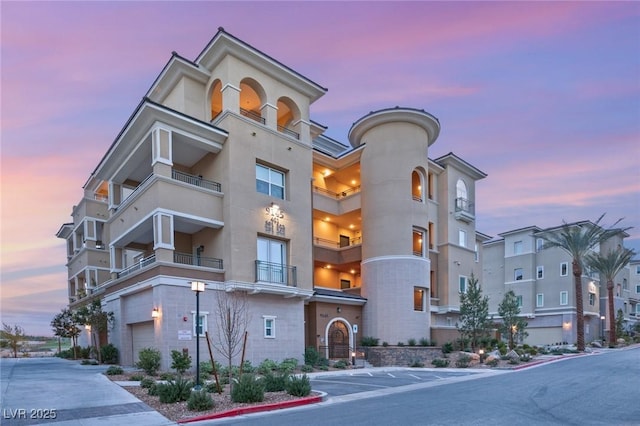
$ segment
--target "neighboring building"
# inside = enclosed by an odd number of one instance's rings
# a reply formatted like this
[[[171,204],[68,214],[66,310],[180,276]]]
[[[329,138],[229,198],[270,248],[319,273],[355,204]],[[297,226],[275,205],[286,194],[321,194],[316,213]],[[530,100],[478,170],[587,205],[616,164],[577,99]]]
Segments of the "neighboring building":
[[[572,270],[572,258],[563,250],[559,248],[542,249],[544,242],[540,235],[546,233],[559,231],[561,226],[544,229],[532,226],[498,234],[502,238],[484,242],[483,290],[490,300],[490,313],[499,321],[498,307],[507,291],[513,290],[521,304],[521,313],[528,322],[526,343],[533,345],[545,345],[566,342],[573,345],[577,338],[576,323],[575,288]],[[608,324],[600,318],[607,315],[607,298],[606,282],[597,273],[590,271],[585,266],[582,279],[585,328],[585,341],[601,340],[608,330]],[[599,250],[607,251],[623,244],[623,239],[629,235],[623,232],[600,245]],[[614,305],[616,310],[625,306],[620,290],[622,284],[617,284],[614,293]],[[586,221],[570,223],[569,226],[581,226],[593,223]],[[616,277],[616,283],[622,283],[625,270]]]
[[[625,314],[625,327],[628,329],[634,326],[640,319],[640,259],[633,259],[630,263],[627,269],[620,275],[624,274],[621,279],[621,283],[623,304],[623,311]]]
[[[67,241],[69,306],[73,309],[94,298],[101,298],[105,310],[115,312],[115,324],[107,339],[120,349],[121,364],[132,365],[142,347],[156,347],[163,353],[163,368],[167,368],[171,349],[195,351],[196,328],[215,331],[217,298],[222,294],[246,294],[250,309],[246,358],[253,362],[302,356],[305,346],[316,346],[329,358],[345,358],[364,335],[394,344],[411,338],[447,341],[457,336],[455,328],[460,296],[471,273],[480,276],[481,244],[489,238],[475,230],[475,182],[487,176],[452,153],[433,160],[428,157],[429,147],[437,140],[441,126],[436,118],[421,110],[398,107],[371,113],[356,121],[349,133],[350,148],[323,135],[325,128],[310,119],[310,106],[327,90],[221,29],[193,62],[174,54],[85,183],[83,199],[72,210],[73,222],[64,224],[56,234]],[[192,281],[206,282],[206,290],[200,296],[200,325],[196,316]]]

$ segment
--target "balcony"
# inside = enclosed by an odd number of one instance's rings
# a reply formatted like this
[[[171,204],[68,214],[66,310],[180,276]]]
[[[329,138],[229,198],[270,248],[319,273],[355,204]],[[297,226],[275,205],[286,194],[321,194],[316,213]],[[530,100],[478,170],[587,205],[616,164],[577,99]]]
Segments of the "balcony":
[[[117,273],[117,278],[122,278],[132,273],[152,264],[156,262],[156,257],[154,253],[152,255],[142,258],[134,264],[118,272]]]
[[[223,269],[223,259],[199,256],[195,256],[191,254],[176,252],[174,252],[174,263],[188,265],[200,266],[203,267],[217,269]]]
[[[245,108],[240,108],[240,113],[241,115],[251,119],[264,125],[265,123],[265,118],[264,118],[260,115],[252,111],[244,109]]]
[[[263,282],[281,284],[288,286],[297,287],[297,269],[295,266],[291,266],[275,263],[256,260],[255,263],[255,270],[256,282]]]
[[[172,179],[178,181],[217,192],[221,192],[221,184],[217,182],[204,179],[200,176],[191,175],[183,172],[178,171],[174,169],[172,171]]]
[[[278,131],[294,138],[295,139],[299,140],[300,138],[300,134],[286,127],[279,125],[277,127]]]
[[[455,201],[455,213],[454,215],[455,219],[468,223],[472,222],[475,218],[475,209],[474,204],[469,202],[467,199],[458,197]]]
[[[360,192],[361,188],[360,186],[345,189],[344,191],[338,192],[334,192],[325,188],[314,186],[314,192],[333,198],[337,200],[341,199],[353,194]]]

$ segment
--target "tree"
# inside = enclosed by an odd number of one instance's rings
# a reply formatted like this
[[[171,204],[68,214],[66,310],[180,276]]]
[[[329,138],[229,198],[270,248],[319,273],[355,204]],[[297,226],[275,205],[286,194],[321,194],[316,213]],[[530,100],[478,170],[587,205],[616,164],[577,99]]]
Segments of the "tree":
[[[615,331],[617,335],[622,336],[622,335],[624,331],[624,313],[622,309],[618,309],[616,318],[615,323]]]
[[[235,293],[219,292],[216,302],[216,333],[213,345],[225,358],[228,363],[229,384],[233,388],[232,359],[241,352],[244,335],[248,327],[249,319],[249,311],[245,293]]]
[[[74,359],[77,359],[77,340],[81,330],[78,326],[80,323],[77,316],[72,311],[67,308],[65,308],[53,318],[50,324],[53,329],[55,336],[62,337],[71,338],[74,352]]]
[[[13,352],[14,358],[17,358],[17,352],[20,345],[23,340],[25,340],[25,334],[23,328],[16,324],[12,328],[12,326],[3,322],[3,330],[1,331],[1,335],[2,339],[6,340],[8,346]]]
[[[471,274],[466,292],[460,294],[460,324],[455,324],[463,339],[469,339],[471,346],[473,352],[478,346],[480,339],[489,335],[491,324],[489,317],[489,300],[487,295],[483,297],[481,287],[478,283],[478,279]]]
[[[101,333],[105,333],[113,322],[115,317],[113,312],[106,312],[102,310],[102,304],[100,299],[94,299],[92,302],[79,308],[76,314],[76,318],[79,324],[90,325],[91,343],[100,362],[102,362],[101,357],[101,353],[98,344],[99,337]]]
[[[498,315],[502,317],[502,322],[499,329],[502,335],[508,339],[510,349],[512,349],[516,346],[516,342],[520,342],[529,334],[525,331],[528,324],[523,318],[519,316],[520,312],[520,308],[517,297],[513,290],[509,290],[504,296],[503,300],[498,307]]]
[[[614,292],[613,294],[615,276],[625,268],[635,254],[633,250],[621,247],[619,247],[615,250],[609,250],[606,254],[598,253],[589,253],[586,257],[586,262],[589,267],[599,272],[606,281],[608,303],[609,325],[609,345],[613,347],[616,343],[617,328],[614,313]]]
[[[539,235],[544,241],[543,249],[555,247],[562,249],[572,257],[572,271],[574,279],[576,312],[577,320],[577,348],[580,352],[585,350],[584,316],[582,274],[584,267],[585,257],[589,252],[613,236],[628,229],[613,228],[623,219],[618,220],[608,229],[603,228],[600,223],[604,216],[603,213],[594,223],[588,222],[584,222],[569,224],[563,221],[563,224],[559,230],[553,230],[545,232]]]

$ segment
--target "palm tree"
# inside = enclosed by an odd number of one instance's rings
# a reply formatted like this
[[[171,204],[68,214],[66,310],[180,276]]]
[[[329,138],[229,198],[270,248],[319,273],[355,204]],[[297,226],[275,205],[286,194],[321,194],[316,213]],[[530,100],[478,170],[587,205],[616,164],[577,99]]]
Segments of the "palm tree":
[[[613,297],[614,279],[617,274],[627,265],[635,254],[634,250],[626,248],[619,247],[615,250],[610,250],[607,254],[597,253],[589,253],[586,257],[586,264],[591,268],[599,272],[606,279],[607,287],[609,322],[609,345],[614,347],[616,340],[616,322]]]
[[[589,252],[613,236],[629,229],[614,228],[622,219],[617,220],[609,229],[603,228],[600,223],[604,216],[604,213],[593,223],[588,221],[569,224],[563,221],[563,224],[559,230],[550,230],[539,235],[545,242],[542,249],[556,247],[562,249],[572,257],[572,270],[574,281],[576,304],[577,328],[577,347],[578,351],[584,351],[585,347],[584,324],[584,313],[582,283],[582,276],[585,257]]]

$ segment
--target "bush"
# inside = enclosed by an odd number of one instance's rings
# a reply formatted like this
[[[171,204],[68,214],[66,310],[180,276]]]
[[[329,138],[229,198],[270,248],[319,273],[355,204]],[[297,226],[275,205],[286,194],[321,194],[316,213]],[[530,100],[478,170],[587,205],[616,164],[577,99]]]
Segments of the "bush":
[[[144,378],[140,380],[140,387],[148,389],[156,383],[157,382],[153,379],[148,377],[144,377]]]
[[[278,366],[278,371],[282,373],[290,373],[294,371],[297,367],[298,363],[297,359],[293,358],[285,358]]]
[[[294,376],[290,376],[286,384],[286,389],[287,393],[293,396],[300,397],[304,397],[309,395],[311,391],[311,387],[309,378],[304,374],[299,377]]]
[[[515,357],[513,357],[509,359],[509,364],[515,365],[519,364],[520,361],[519,358]]]
[[[193,382],[179,376],[175,381],[170,381],[166,383],[160,383],[156,385],[158,395],[161,403],[173,403],[181,401],[187,401],[191,393],[191,390],[193,386]]]
[[[171,352],[172,361],[171,368],[176,370],[177,373],[181,375],[185,373],[189,369],[191,368],[192,360],[189,354],[181,351],[173,350]]]
[[[449,360],[440,358],[436,358],[432,360],[432,365],[437,368],[446,368],[449,364]]]
[[[347,361],[343,360],[337,360],[333,365],[334,368],[341,369],[346,369],[348,365]]]
[[[144,377],[144,375],[140,374],[133,374],[129,376],[129,380],[132,381],[141,381]]]
[[[404,342],[401,342],[401,341],[397,343],[398,348],[399,347],[403,347],[405,346]]]
[[[121,375],[125,372],[124,371],[121,367],[117,366],[110,366],[106,371],[105,375]]]
[[[148,395],[153,396],[158,396],[158,383],[154,381],[149,387],[148,390]]]
[[[388,347],[389,345],[389,343],[385,341],[382,343],[383,348],[384,347]]]
[[[421,338],[419,341],[419,345],[424,347],[431,346],[429,339],[425,338]]]
[[[256,378],[255,374],[243,374],[237,381],[233,388],[231,396],[233,402],[242,403],[247,403],[260,402],[264,400],[264,384]]]
[[[361,342],[361,346],[368,347],[374,346],[378,346],[379,344],[379,338],[377,338],[370,336],[363,336]]]
[[[160,380],[171,381],[169,380],[174,380],[176,379],[176,375],[174,373],[170,372],[164,372],[159,375]]]
[[[91,359],[84,359],[81,361],[81,365],[97,365],[99,364],[97,360]],[[27,354],[24,356],[28,356],[28,352]]]
[[[249,360],[245,360],[242,365],[242,372],[245,373],[255,373],[257,369],[257,368],[254,367]]]
[[[471,362],[471,357],[468,355],[462,355],[456,360],[455,364],[457,368],[468,368]]]
[[[139,360],[135,366],[145,371],[149,375],[155,376],[160,367],[161,354],[160,354],[159,350],[152,348],[145,348],[139,351]]]
[[[260,364],[258,368],[258,372],[262,374],[266,374],[273,371],[277,370],[278,366],[278,364],[274,361],[270,359],[264,359]]]
[[[449,353],[453,352],[453,343],[451,342],[446,342],[442,347],[442,353],[445,354],[449,354]]]
[[[204,390],[199,390],[191,392],[191,393],[187,401],[187,406],[189,410],[196,411],[203,411],[208,410],[214,407],[214,403],[212,397]]]
[[[109,344],[105,345],[100,348],[101,358],[103,363],[108,364],[117,364],[119,360],[119,353],[117,348],[113,344],[109,343]]]
[[[272,371],[263,376],[264,390],[267,392],[277,392],[284,391],[286,387],[286,383],[290,375],[287,373],[274,374]]]
[[[300,369],[301,369],[301,371],[305,373],[308,372],[313,372],[313,366],[306,364],[304,365],[302,365]]]
[[[408,340],[408,345],[411,346],[416,346],[417,342],[415,338],[411,338],[409,339]]]
[[[486,366],[487,365],[491,367],[495,367],[498,366],[499,362],[500,361],[496,358],[492,358],[492,359],[486,362]]]
[[[308,365],[313,366],[318,365],[320,357],[320,355],[316,349],[315,347],[310,346],[305,349],[304,357],[304,361],[305,365]]]
[[[410,367],[415,368],[420,368],[424,367],[424,363],[419,360],[414,360],[410,365]]]

